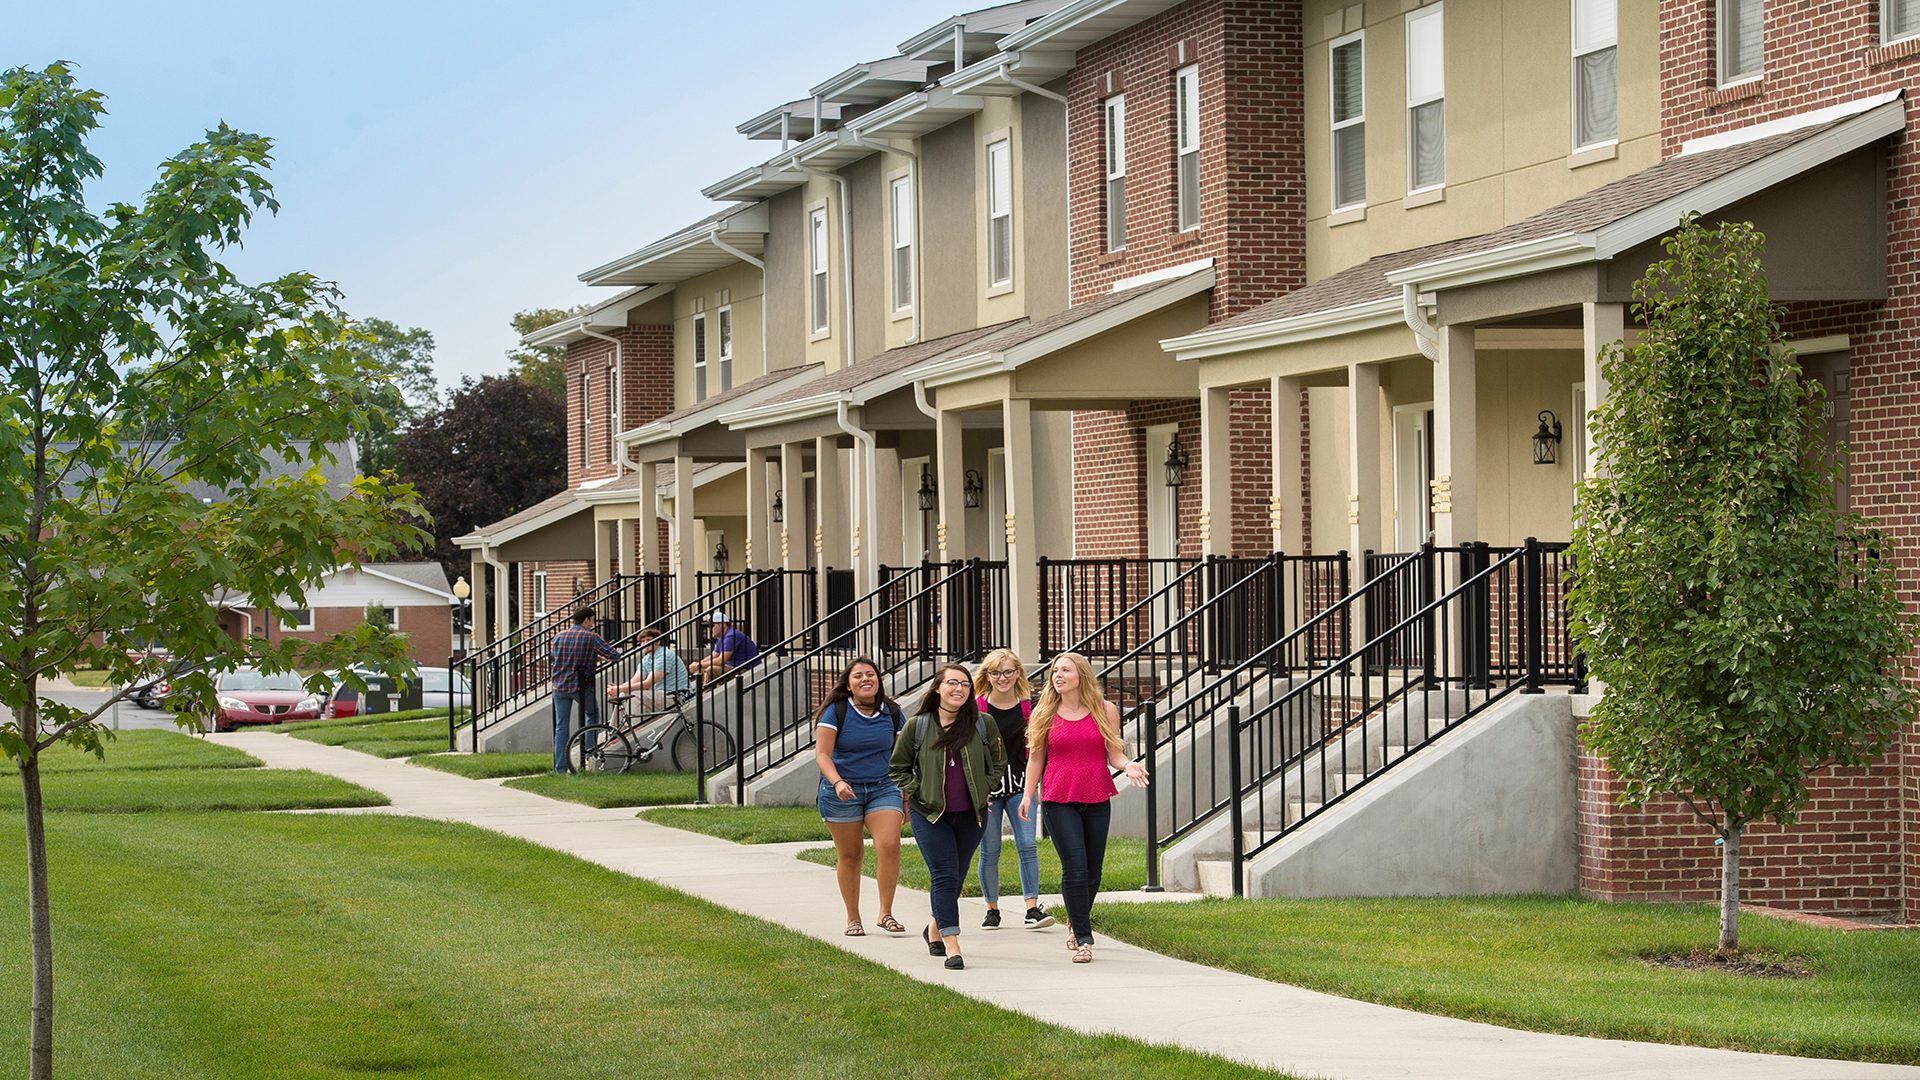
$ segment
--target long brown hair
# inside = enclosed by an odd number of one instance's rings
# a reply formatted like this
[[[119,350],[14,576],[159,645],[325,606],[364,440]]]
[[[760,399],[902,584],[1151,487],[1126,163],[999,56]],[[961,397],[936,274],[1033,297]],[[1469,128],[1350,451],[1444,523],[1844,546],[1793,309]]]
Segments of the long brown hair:
[[[963,744],[975,736],[978,725],[978,706],[971,691],[957,711],[954,723],[941,731],[935,745],[944,748]],[[948,663],[942,665],[934,672],[931,684],[920,703],[916,713],[933,715],[937,724],[942,704],[941,689],[946,674],[953,670],[971,681],[972,675],[963,665]]]
[[[1106,701],[1090,663],[1085,656],[1074,652],[1056,654],[1049,666],[1044,679],[1039,699],[1030,716],[1027,731],[1027,744],[1044,752],[1047,737],[1064,703],[1052,677],[1054,668],[1063,663],[1071,663],[1079,673],[1079,685],[1072,704],[1082,705],[1099,726],[1109,752],[1124,752],[1124,744],[1116,720],[1109,714]]]

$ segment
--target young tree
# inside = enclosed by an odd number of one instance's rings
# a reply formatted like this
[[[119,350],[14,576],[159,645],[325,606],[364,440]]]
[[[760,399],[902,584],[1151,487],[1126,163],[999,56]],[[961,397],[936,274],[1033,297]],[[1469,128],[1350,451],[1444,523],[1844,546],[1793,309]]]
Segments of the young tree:
[[[1586,743],[1623,779],[1629,806],[1666,793],[1683,801],[1723,844],[1719,948],[1738,949],[1739,847],[1745,826],[1761,819],[1790,824],[1807,803],[1809,776],[1830,765],[1857,766],[1878,757],[1913,714],[1914,699],[1900,672],[1914,639],[1883,538],[1865,520],[1835,508],[1833,484],[1842,453],[1823,445],[1820,386],[1805,379],[1782,337],[1761,260],[1763,237],[1749,224],[1729,223],[1710,230],[1690,218],[1666,244],[1667,258],[1650,267],[1634,294],[1647,328],[1640,345],[1612,348],[1602,362],[1609,389],[1592,422],[1599,474],[1581,485],[1573,547],[1578,573],[1569,597],[1572,628],[1595,676],[1607,686],[1585,730]]]
[[[84,185],[102,172],[87,143],[104,110],[101,95],[77,86],[65,64],[0,72],[0,556],[0,707],[0,748],[19,766],[26,833],[31,951],[30,1077],[52,1076],[52,941],[39,755],[59,743],[99,755],[108,736],[96,723],[112,706],[163,674],[128,652],[149,640],[167,641],[175,658],[205,665],[173,683],[189,712],[212,713],[211,672],[251,663],[273,671],[367,663],[398,669],[403,642],[371,628],[327,643],[239,641],[223,633],[212,597],[225,593],[280,618],[328,571],[417,543],[417,502],[406,487],[360,478],[346,495],[330,490],[318,467],[341,432],[356,423],[355,389],[380,378],[347,347],[333,288],[305,273],[255,285],[239,281],[219,260],[257,211],[277,208],[265,179],[269,140],[221,126],[159,167],[159,178],[138,205],[88,206]],[[109,669],[116,689],[88,711],[41,698],[40,684],[53,673],[80,667]],[[166,416],[164,438],[127,418]],[[274,466],[290,461],[307,467],[291,477]],[[187,485],[225,497],[196,497]]]
[[[565,348],[556,346],[538,347],[518,346],[507,353],[511,365],[510,372],[513,376],[550,392],[563,401],[566,393]],[[522,337],[566,319],[571,318],[585,310],[585,304],[568,309],[537,308],[519,312],[512,316],[511,323],[516,334]]]

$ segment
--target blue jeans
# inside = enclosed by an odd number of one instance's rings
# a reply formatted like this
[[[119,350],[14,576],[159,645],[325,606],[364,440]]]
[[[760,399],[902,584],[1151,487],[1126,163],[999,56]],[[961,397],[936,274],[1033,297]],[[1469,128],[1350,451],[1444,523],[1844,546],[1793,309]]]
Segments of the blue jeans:
[[[571,734],[570,715],[574,705],[578,704],[583,728],[598,722],[598,705],[592,692],[573,694],[555,692],[553,696],[554,726],[553,767],[554,773],[565,773],[571,771],[567,756],[567,744]]]
[[[980,840],[981,828],[971,810],[942,814],[937,822],[929,819],[910,803],[909,807],[915,843],[929,870],[932,915],[942,936],[957,936],[960,932],[958,902],[962,882]]]
[[[1018,855],[1019,875],[1023,898],[1037,898],[1039,894],[1039,874],[1035,819],[1021,820],[1018,813],[1020,795],[990,799],[986,813],[979,851],[979,876],[983,899],[990,905],[996,904],[1000,897],[999,885],[1000,853],[1002,834],[1000,819],[1003,814],[1011,826]]]
[[[1078,943],[1091,944],[1090,909],[1101,883],[1101,874],[1111,815],[1110,802],[1094,803],[1043,802],[1048,833],[1054,844],[1062,866],[1062,892],[1071,928]]]

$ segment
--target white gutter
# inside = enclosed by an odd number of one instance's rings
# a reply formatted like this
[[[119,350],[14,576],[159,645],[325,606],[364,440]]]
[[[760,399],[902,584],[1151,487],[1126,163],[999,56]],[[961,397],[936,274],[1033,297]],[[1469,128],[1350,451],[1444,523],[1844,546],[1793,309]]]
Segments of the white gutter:
[[[618,434],[621,429],[622,412],[621,408],[624,377],[624,363],[623,346],[619,339],[592,329],[583,318],[579,330],[586,336],[611,343],[614,348],[614,377],[610,391],[612,399],[609,403],[609,424],[614,434],[615,445],[618,445]],[[616,476],[624,475],[626,463],[623,454],[614,455],[616,466]],[[587,376],[583,362],[583,382]]]
[[[860,530],[865,536],[868,547],[865,562],[867,578],[862,591],[871,592],[878,588],[878,557],[876,527],[878,516],[877,483],[877,445],[872,433],[850,423],[848,402],[841,400],[837,405],[835,420],[840,429],[864,447],[866,478],[863,495],[864,527]]]
[[[939,412],[929,404],[926,394],[926,379],[917,379],[912,383],[914,394],[914,403],[924,414],[937,422],[939,418]]]
[[[1402,310],[1405,323],[1414,334],[1417,347],[1422,355],[1431,361],[1437,362],[1439,349],[1438,334],[1436,329],[1420,310],[1418,282],[1409,282],[1403,285]]]
[[[829,179],[837,185],[840,195],[840,222],[842,238],[841,259],[844,316],[843,333],[845,341],[845,367],[849,369],[855,364],[854,339],[854,318],[851,232],[850,213],[850,194],[848,182],[837,173],[796,162],[794,166],[804,173]],[[765,288],[763,281],[763,298]]]
[[[921,263],[924,251],[923,202],[919,172],[921,160],[917,153],[886,143],[872,141],[857,131],[850,131],[851,141],[856,145],[867,147],[879,152],[896,154],[908,159],[914,217],[914,247],[912,265],[912,336],[908,344],[920,342],[922,335],[921,315],[923,304]],[[891,188],[887,192],[889,214],[891,211]]]

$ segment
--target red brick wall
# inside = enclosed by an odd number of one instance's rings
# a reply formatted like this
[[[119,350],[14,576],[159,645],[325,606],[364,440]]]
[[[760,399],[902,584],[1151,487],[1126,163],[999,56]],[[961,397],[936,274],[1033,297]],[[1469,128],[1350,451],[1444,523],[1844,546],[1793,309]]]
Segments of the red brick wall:
[[[409,656],[423,666],[444,666],[453,650],[452,611],[448,605],[398,608],[397,630],[406,636]],[[314,629],[310,631],[285,630],[275,625],[270,632],[271,641],[292,638],[313,641],[324,641],[361,624],[366,616],[363,608],[330,607],[313,609]],[[251,611],[256,634],[267,625],[262,611]]]
[[[674,406],[672,340],[671,325],[631,327],[606,333],[620,341],[619,358],[625,372],[616,380],[613,370],[616,357],[615,344],[595,339],[571,344],[567,353],[568,485],[614,475],[612,400],[616,383],[623,403],[617,427],[626,430],[671,412]],[[582,449],[582,380],[589,389],[591,429],[585,454]]]
[[[551,615],[568,611],[568,606],[574,597],[594,587],[591,551],[586,559],[574,560],[522,563],[520,572],[521,610],[523,624],[534,620],[538,614],[534,601],[534,573],[545,570],[547,576],[547,613]]]
[[[1706,0],[1661,0],[1662,143],[1670,154],[1685,140],[1914,85],[1920,76],[1920,44],[1910,42],[1888,49],[1878,45],[1878,5],[1864,1],[1822,4],[1817,12],[1782,3],[1766,7],[1764,75],[1757,83],[1727,91],[1715,89],[1714,5]],[[1920,491],[1913,483],[1912,419],[1920,405],[1920,365],[1911,344],[1920,314],[1920,164],[1910,140],[1895,140],[1889,172],[1889,296],[1887,302],[1795,305],[1787,319],[1790,335],[1848,334],[1851,375],[1850,477],[1854,509],[1880,520],[1892,535],[1908,607],[1915,608],[1915,533],[1920,530]],[[1920,724],[1910,726],[1895,751],[1872,768],[1831,773],[1816,780],[1814,802],[1793,828],[1756,827],[1743,859],[1756,901],[1815,910],[1920,914]],[[1586,758],[1580,783],[1582,889],[1596,896],[1704,900],[1714,894],[1715,859],[1709,833],[1683,819],[1684,810],[1671,802],[1628,813],[1610,803],[1617,782]]]
[[[1269,497],[1272,487],[1273,462],[1271,457],[1270,390],[1263,387],[1239,388],[1231,392],[1229,411],[1231,462],[1231,554],[1256,555],[1269,553],[1273,547],[1269,516]]]

